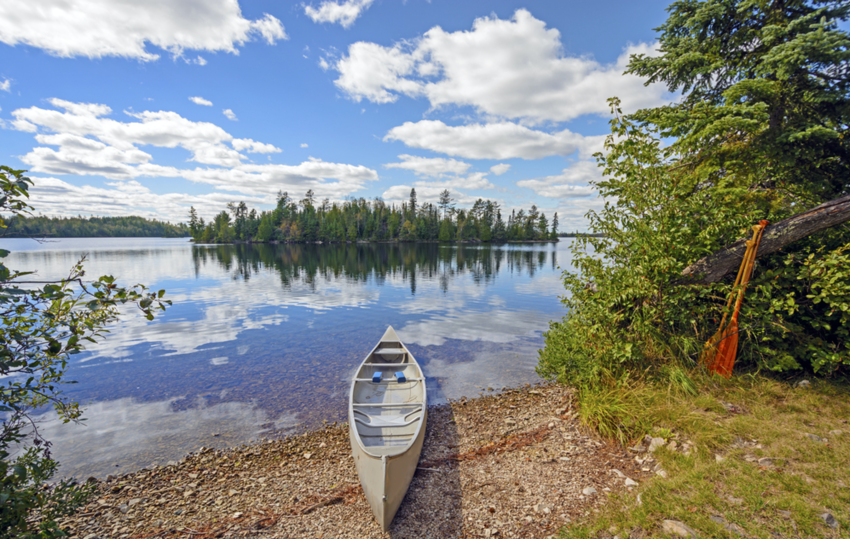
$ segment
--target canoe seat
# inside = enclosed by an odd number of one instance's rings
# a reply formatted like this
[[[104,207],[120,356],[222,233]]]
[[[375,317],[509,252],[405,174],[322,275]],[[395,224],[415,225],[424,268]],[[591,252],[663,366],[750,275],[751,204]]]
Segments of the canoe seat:
[[[385,348],[383,349],[375,350],[374,354],[385,355],[394,355],[403,354],[407,351],[401,348]]]
[[[387,428],[404,427],[421,420],[421,415],[408,420],[409,416],[419,413],[420,409],[418,408],[407,413],[386,415],[370,415],[360,410],[354,410],[355,414],[360,414],[354,416],[355,421],[365,426],[375,428]]]
[[[369,382],[378,384],[401,383],[414,382],[426,380],[423,378],[405,378],[405,382],[401,382],[400,380],[378,378],[378,381],[376,382],[374,377],[372,378],[355,378],[354,381],[359,382]]]

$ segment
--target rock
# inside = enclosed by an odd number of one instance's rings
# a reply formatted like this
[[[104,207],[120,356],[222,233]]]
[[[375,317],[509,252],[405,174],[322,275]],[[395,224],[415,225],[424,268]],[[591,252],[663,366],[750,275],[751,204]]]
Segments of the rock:
[[[805,436],[808,438],[812,441],[819,443],[824,443],[828,442],[828,440],[824,438],[822,438],[814,434],[809,433],[805,433]]]
[[[649,453],[653,453],[655,451],[660,447],[662,447],[665,443],[664,439],[659,437],[655,437],[657,438],[652,438],[649,446],[647,450]]]
[[[505,420],[506,425],[510,426],[514,426],[518,423],[513,419],[509,418]]]
[[[612,472],[622,479],[626,479],[627,477],[624,473],[617,469],[613,469]]]
[[[708,518],[714,522],[724,527],[728,531],[730,531],[741,537],[746,537],[746,534],[743,528],[742,528],[736,524],[727,522],[722,516],[716,515],[712,515]]]
[[[189,473],[188,476],[191,479],[197,479],[199,475],[196,473]]]
[[[839,429],[835,429],[837,430],[833,430],[829,431],[829,435],[833,437],[838,437],[844,434],[844,431]]]
[[[789,511],[781,510],[777,510],[778,513],[782,516],[786,518],[790,518],[792,515],[793,514]]]
[[[533,505],[533,510],[538,513],[543,513],[548,514],[551,510],[546,504],[540,503]]]
[[[678,446],[676,441],[675,440],[671,440],[668,445],[668,449],[671,451],[675,451],[676,450]]]
[[[550,422],[548,425],[548,428],[551,429],[555,427],[555,423],[554,422]]]
[[[305,452],[303,455],[303,458],[308,459],[310,459],[312,455],[313,454],[309,452]]]
[[[724,461],[725,459],[725,458],[718,454],[715,454],[715,459],[717,463],[720,463]]]
[[[682,522],[673,520],[664,520],[662,523],[662,530],[666,533],[687,538],[698,537],[697,533],[691,528]]]
[[[835,530],[839,529],[839,524],[832,514],[828,512],[826,512],[818,516],[826,523],[826,525]]]
[[[228,494],[230,496],[236,496],[240,494],[240,492],[236,490],[232,489],[229,489]]]
[[[184,498],[188,498],[193,496],[195,495],[195,491],[191,490],[188,490],[184,492],[183,496]]]
[[[658,469],[655,473],[659,476],[666,479],[668,476],[667,472],[666,471],[662,469]]]
[[[774,467],[783,465],[785,459],[768,457],[764,457],[758,459],[759,466],[766,467]]]
[[[727,498],[730,503],[737,505],[743,504],[745,499],[741,498],[737,498],[732,496],[727,497]]]
[[[589,496],[593,495],[597,493],[596,489],[592,487],[585,487],[582,491],[582,492],[585,496]]]
[[[628,449],[634,452],[638,452],[641,453],[646,452],[646,450],[642,445],[638,444],[634,445],[636,446],[630,447]]]
[[[626,477],[625,482],[625,486],[629,488],[637,487],[640,484],[630,478]]]
[[[795,385],[795,387],[803,389],[808,389],[811,385],[811,383],[807,380],[800,380],[802,381],[798,381]]]
[[[91,533],[93,534],[86,535],[84,539],[99,539],[99,537],[97,534]]]
[[[129,507],[127,504],[123,504],[118,507],[119,511],[123,514],[127,514],[129,511]]]
[[[243,514],[242,512],[235,512],[232,516],[233,519],[235,520],[240,518],[244,515]]]
[[[638,506],[642,506],[642,501],[641,494],[638,494],[636,498],[636,501]]]
[[[128,503],[129,506],[132,507],[140,503],[142,503],[143,499],[141,498],[132,498],[134,499],[130,499]]]

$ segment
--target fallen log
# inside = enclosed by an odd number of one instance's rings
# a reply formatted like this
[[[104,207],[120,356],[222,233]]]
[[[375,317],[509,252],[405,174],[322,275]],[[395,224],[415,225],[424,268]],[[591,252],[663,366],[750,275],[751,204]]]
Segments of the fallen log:
[[[850,220],[850,195],[833,200],[769,226],[764,231],[756,256],[764,256],[778,251],[790,244],[810,235],[846,222]],[[694,263],[682,271],[683,279],[677,282],[681,284],[709,284],[718,282],[739,268],[746,248],[746,239],[741,239],[724,248]]]

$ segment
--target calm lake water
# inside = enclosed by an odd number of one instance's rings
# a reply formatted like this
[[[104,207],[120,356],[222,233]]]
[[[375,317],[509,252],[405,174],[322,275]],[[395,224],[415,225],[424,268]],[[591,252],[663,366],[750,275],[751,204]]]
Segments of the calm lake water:
[[[229,447],[345,419],[349,381],[357,365],[391,324],[424,368],[430,403],[538,381],[534,368],[549,320],[562,317],[560,268],[569,268],[569,240],[555,244],[467,245],[410,244],[308,245],[193,245],[185,239],[87,238],[58,240],[40,244],[32,240],[0,239],[0,247],[12,251],[7,266],[22,270],[35,270],[45,279],[61,278],[85,254],[88,277],[111,274],[125,284],[145,283],[155,289],[165,288],[174,305],[150,324],[133,309],[110,329],[112,334],[92,349],[73,357],[67,377],[80,383],[66,386],[65,393],[85,405],[87,420],[81,425],[61,425],[45,413],[42,426],[65,475],[100,477],[176,460],[202,446]]]

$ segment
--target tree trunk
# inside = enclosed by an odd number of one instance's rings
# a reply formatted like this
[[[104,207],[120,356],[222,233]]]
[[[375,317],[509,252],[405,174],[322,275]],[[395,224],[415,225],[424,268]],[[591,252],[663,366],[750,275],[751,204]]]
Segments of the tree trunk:
[[[850,194],[831,201],[767,227],[764,232],[758,249],[757,256],[769,255],[800,239],[834,226],[850,221]],[[719,282],[723,277],[739,268],[746,248],[746,239],[741,239],[689,266],[681,274],[686,278],[677,282],[681,284],[707,284]]]

